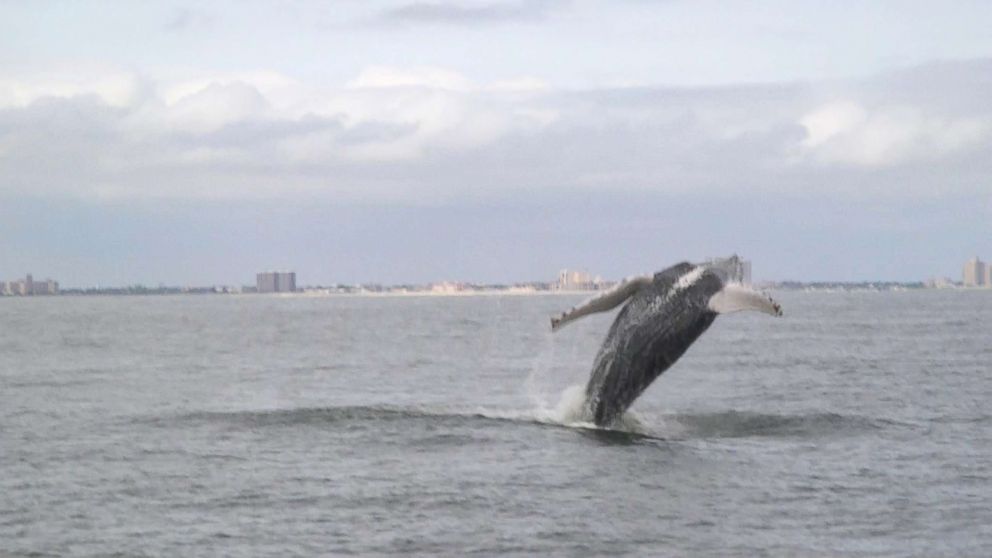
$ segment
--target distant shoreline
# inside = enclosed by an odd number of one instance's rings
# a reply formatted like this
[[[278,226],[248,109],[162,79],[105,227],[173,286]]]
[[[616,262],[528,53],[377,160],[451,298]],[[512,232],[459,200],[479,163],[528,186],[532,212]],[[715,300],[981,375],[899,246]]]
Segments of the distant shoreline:
[[[446,297],[501,296],[550,296],[591,297],[604,291],[600,290],[568,290],[521,288],[490,288],[482,287],[457,290],[437,290],[382,287],[376,290],[352,288],[307,288],[293,292],[279,293],[260,293],[221,288],[207,288],[185,289],[175,288],[153,289],[68,289],[53,295],[2,295],[0,299],[9,298],[94,297],[132,296],[201,296],[216,295],[258,297],[308,298],[354,297],[383,298]],[[765,283],[753,285],[759,290],[785,292],[852,293],[879,292],[940,291],[983,292],[992,292],[991,288],[952,286],[929,286],[919,283],[866,282],[862,283],[808,283],[784,282],[780,283]]]

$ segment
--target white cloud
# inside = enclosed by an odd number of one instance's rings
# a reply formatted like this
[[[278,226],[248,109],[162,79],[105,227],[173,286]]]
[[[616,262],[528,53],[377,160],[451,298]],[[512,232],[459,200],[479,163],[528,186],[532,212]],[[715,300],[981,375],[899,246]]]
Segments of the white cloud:
[[[0,109],[9,108],[23,108],[40,99],[48,98],[65,99],[83,95],[94,95],[109,106],[120,107],[131,105],[138,100],[141,90],[141,84],[138,76],[125,72],[109,71],[100,68],[59,69],[52,72],[29,76],[16,76],[0,77]]]
[[[129,122],[133,129],[147,133],[167,133],[179,131],[200,134],[217,130],[227,125],[247,120],[270,118],[273,114],[268,102],[256,88],[242,82],[219,83],[214,82],[197,91],[181,97],[172,103],[162,102],[158,99],[150,100],[134,112]]]
[[[379,200],[440,195],[454,197],[481,192],[510,196],[535,189],[689,191],[727,192],[759,188],[776,191],[855,188],[852,181],[829,181],[829,173],[880,169],[898,171],[920,162],[941,168],[945,189],[966,188],[989,163],[975,159],[954,163],[989,146],[992,119],[981,84],[969,82],[976,73],[961,68],[943,85],[928,83],[926,76],[901,76],[895,86],[881,80],[853,86],[842,101],[825,102],[809,88],[779,85],[684,89],[633,88],[559,91],[532,77],[479,84],[447,69],[374,67],[338,87],[318,86],[266,71],[155,79],[114,71],[58,80],[50,74],[16,80],[19,97],[0,108],[0,188],[9,194],[26,191],[63,195],[258,197],[302,191]],[[916,177],[908,181],[856,182],[862,190],[913,192],[934,190]],[[970,95],[949,104],[940,87]],[[7,99],[13,98],[12,79],[5,81]]]
[[[456,72],[439,68],[427,67],[416,67],[407,69],[382,66],[373,66],[364,70],[354,79],[348,82],[347,86],[353,88],[382,88],[405,87],[419,87],[457,91],[466,91],[474,88],[473,82]]]
[[[276,72],[266,71],[218,73],[166,81],[160,84],[158,95],[167,105],[173,105],[186,97],[193,95],[213,86],[238,83],[253,87],[274,106],[281,108],[289,108],[310,92],[309,88],[298,81]]]
[[[932,160],[977,145],[989,135],[989,122],[983,118],[953,118],[936,115],[914,106],[882,106],[870,110],[855,102],[845,101],[819,106],[802,117],[799,123],[805,128],[806,136],[801,143],[801,148],[806,155],[820,162],[867,166],[890,166],[914,160]]]
[[[867,113],[859,104],[851,102],[840,102],[829,104],[818,108],[800,119],[800,123],[806,128],[807,137],[803,141],[803,145],[813,150],[841,134],[847,133],[864,123],[867,119]]]
[[[551,86],[547,81],[534,77],[522,77],[510,80],[503,80],[495,82],[489,86],[489,89],[496,91],[502,91],[526,93],[546,92],[550,90]]]
[[[434,68],[397,69],[380,67],[368,69],[342,87],[313,87],[272,72],[224,74],[169,81],[147,81],[141,95],[127,90],[117,91],[106,85],[140,83],[137,77],[114,73],[108,78],[20,81],[4,90],[12,99],[3,115],[19,124],[0,128],[0,176],[20,178],[6,181],[7,190],[25,182],[38,189],[51,169],[64,169],[67,175],[99,177],[88,188],[84,179],[71,186],[51,186],[51,192],[74,188],[116,195],[147,195],[160,181],[134,179],[144,174],[197,173],[198,179],[161,184],[159,195],[190,195],[184,184],[202,183],[194,189],[199,196],[205,178],[216,172],[245,175],[244,186],[230,191],[249,195],[253,187],[269,192],[277,174],[297,175],[302,169],[339,168],[343,165],[416,162],[428,156],[436,158],[485,146],[508,134],[533,132],[551,124],[557,115],[521,100],[521,88],[478,86],[456,73]],[[71,136],[39,138],[25,130],[63,120],[68,115],[93,111],[92,100],[114,110],[95,113],[85,124],[97,128],[102,139],[77,146]],[[535,83],[526,80],[525,98],[533,100]],[[86,150],[88,157],[65,157],[65,151]],[[56,101],[58,106],[37,104],[47,99]]]

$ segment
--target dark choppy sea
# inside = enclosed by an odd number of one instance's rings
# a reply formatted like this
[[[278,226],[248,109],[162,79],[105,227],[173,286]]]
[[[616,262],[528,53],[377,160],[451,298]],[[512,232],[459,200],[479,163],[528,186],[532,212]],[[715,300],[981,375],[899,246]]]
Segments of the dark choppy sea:
[[[224,296],[0,298],[0,555],[157,556],[469,555],[986,556],[992,551],[992,292],[921,292],[776,294],[787,315],[779,320],[757,314],[724,315],[633,407],[632,432],[604,432],[560,423],[575,393],[568,386],[583,383],[612,314],[586,318],[551,336],[547,316],[579,300],[565,296],[381,297]]]

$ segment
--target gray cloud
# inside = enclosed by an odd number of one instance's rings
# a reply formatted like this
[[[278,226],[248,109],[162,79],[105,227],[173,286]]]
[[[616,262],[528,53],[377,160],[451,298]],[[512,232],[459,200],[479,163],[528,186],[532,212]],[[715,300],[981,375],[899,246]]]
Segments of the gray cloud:
[[[553,9],[564,4],[559,0],[535,0],[531,1],[507,2],[495,2],[484,4],[468,5],[452,2],[417,2],[385,10],[378,15],[377,20],[383,23],[426,23],[464,25],[475,25],[510,22],[540,21],[546,18]]]
[[[231,123],[213,131],[201,134],[185,132],[176,135],[176,139],[185,141],[188,146],[199,146],[241,148],[250,149],[270,143],[279,138],[295,137],[328,132],[336,134],[344,134],[344,126],[340,119],[310,115],[297,119],[256,119]]]
[[[214,21],[214,16],[201,11],[184,7],[176,10],[174,14],[165,24],[165,30],[172,32],[179,32],[212,25]]]

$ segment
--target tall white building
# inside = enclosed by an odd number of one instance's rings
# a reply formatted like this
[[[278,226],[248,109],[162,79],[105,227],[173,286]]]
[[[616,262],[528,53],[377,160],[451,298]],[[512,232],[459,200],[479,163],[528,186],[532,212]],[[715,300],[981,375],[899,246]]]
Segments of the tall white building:
[[[987,274],[989,267],[976,256],[966,262],[963,271],[963,285],[966,287],[978,287],[985,286],[988,281]]]
[[[568,270],[566,269],[559,272],[557,287],[558,290],[589,290],[595,288],[596,280],[589,273],[582,271]]]

